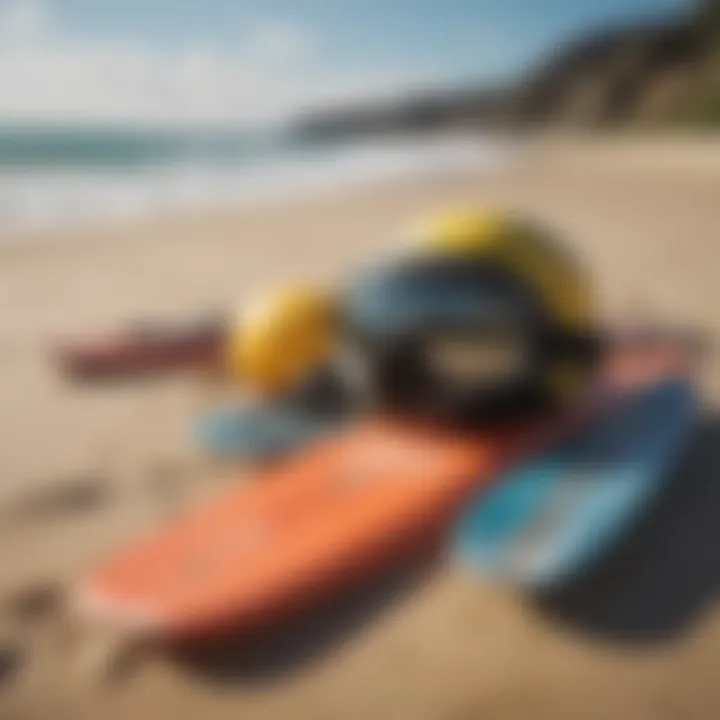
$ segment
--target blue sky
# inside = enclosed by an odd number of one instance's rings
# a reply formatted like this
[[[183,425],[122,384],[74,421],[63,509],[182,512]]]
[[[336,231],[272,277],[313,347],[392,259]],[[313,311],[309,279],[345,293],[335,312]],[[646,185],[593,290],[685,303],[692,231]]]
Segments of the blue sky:
[[[622,21],[659,12],[667,12],[687,4],[682,0],[56,0],[58,30],[78,38],[136,39],[167,48],[179,48],[201,41],[231,50],[238,44],[245,28],[271,20],[307,29],[318,41],[320,51],[318,61],[354,68],[377,64],[393,65],[413,63],[451,75],[494,73],[517,68],[542,49],[578,28]]]
[[[0,119],[81,120],[159,122],[240,122],[278,117],[311,104],[393,94],[416,86],[501,77],[519,71],[537,56],[583,28],[612,24],[686,6],[685,0],[0,0]]]

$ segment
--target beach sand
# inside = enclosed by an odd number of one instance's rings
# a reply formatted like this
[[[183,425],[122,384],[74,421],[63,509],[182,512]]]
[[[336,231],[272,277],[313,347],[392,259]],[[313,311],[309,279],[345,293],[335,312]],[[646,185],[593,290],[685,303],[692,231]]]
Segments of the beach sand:
[[[691,324],[714,338],[720,334],[720,141],[555,139],[529,146],[520,160],[490,173],[462,173],[253,208],[225,209],[57,232],[0,246],[0,718],[254,718],[432,720],[560,718],[712,718],[720,716],[720,615],[714,602],[720,580],[720,424],[712,409],[720,399],[720,363],[710,354],[699,379],[708,409],[682,476],[684,486],[654,522],[599,573],[559,596],[535,602],[441,564],[416,570],[401,583],[384,583],[355,607],[339,607],[337,620],[311,618],[224,663],[188,662],[148,654],[121,678],[102,673],[103,642],[92,643],[54,597],[112,548],[227,482],[226,476],[195,455],[186,437],[190,417],[203,401],[202,383],[191,377],[92,389],[76,389],[56,378],[45,351],[48,338],[57,331],[105,327],[137,314],[178,314],[236,306],[267,283],[295,277],[337,283],[355,267],[397,247],[399,232],[409,221],[451,206],[489,203],[521,208],[556,227],[594,270],[602,314],[609,318],[632,314]]]

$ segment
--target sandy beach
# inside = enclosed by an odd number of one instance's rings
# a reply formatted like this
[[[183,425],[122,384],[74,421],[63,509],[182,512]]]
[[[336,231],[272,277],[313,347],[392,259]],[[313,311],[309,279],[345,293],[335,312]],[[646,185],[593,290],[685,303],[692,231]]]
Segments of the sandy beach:
[[[707,408],[691,452],[677,479],[678,493],[601,569],[559,597],[534,602],[440,562],[378,592],[330,629],[312,619],[221,667],[201,667],[150,654],[124,679],[103,678],[96,659],[78,650],[74,625],[61,609],[39,607],[55,587],[64,589],[112,548],[221,487],[228,478],[195,454],[187,438],[189,419],[203,401],[201,383],[187,375],[127,386],[77,390],[55,376],[44,349],[53,332],[105,327],[139,314],[172,315],[237,306],[267,283],[294,277],[338,282],[360,264],[392,250],[407,223],[453,205],[497,204],[520,208],[556,228],[594,270],[602,317],[647,316],[692,325],[714,339],[720,335],[720,140],[550,139],[528,147],[512,164],[486,172],[464,171],[313,198],[63,230],[0,244],[0,619],[0,718],[211,718],[438,720],[562,718],[708,719],[720,716],[720,612],[715,602],[720,582],[720,422],[714,406],[720,401],[720,361],[709,355],[699,380]]]

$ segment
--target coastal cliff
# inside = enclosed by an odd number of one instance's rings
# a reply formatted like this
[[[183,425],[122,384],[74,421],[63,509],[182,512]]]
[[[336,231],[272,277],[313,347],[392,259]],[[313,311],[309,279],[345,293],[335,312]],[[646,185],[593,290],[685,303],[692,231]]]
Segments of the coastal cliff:
[[[386,102],[315,112],[300,119],[293,130],[304,137],[327,138],[394,132],[430,131],[457,128],[570,126],[588,128],[630,125],[658,126],[677,125],[707,126],[720,124],[720,0],[703,0],[686,12],[636,25],[605,29],[570,40],[536,62],[522,75],[506,85],[467,87],[457,90],[427,92]]]

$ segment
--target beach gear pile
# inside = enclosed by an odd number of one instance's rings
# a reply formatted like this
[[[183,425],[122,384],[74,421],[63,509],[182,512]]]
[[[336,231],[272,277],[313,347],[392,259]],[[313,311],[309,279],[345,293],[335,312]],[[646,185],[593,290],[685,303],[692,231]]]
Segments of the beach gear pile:
[[[278,452],[336,425],[338,420],[366,411],[428,418],[454,425],[481,425],[550,411],[574,400],[596,373],[601,354],[601,340],[595,327],[589,278],[575,258],[532,223],[499,211],[465,211],[448,213],[414,231],[414,243],[406,252],[355,277],[335,292],[301,284],[271,289],[240,314],[230,333],[225,365],[232,376],[264,399],[250,410],[222,408],[201,418],[197,430],[202,444],[212,451],[243,456]]]
[[[502,211],[453,212],[419,228],[413,246],[331,290],[301,283],[270,291],[225,325],[222,347],[214,356],[228,383],[248,389],[251,400],[208,410],[197,419],[195,438],[207,452],[238,461],[275,459],[252,482],[239,484],[227,495],[114,556],[81,583],[79,594],[88,613],[148,634],[193,639],[237,629],[252,631],[355,586],[391,565],[400,564],[440,542],[470,567],[532,589],[558,585],[595,563],[632,526],[662,486],[692,427],[695,401],[691,377],[695,353],[685,339],[670,333],[616,336],[601,329],[594,307],[589,275],[570,252],[532,222]]]

